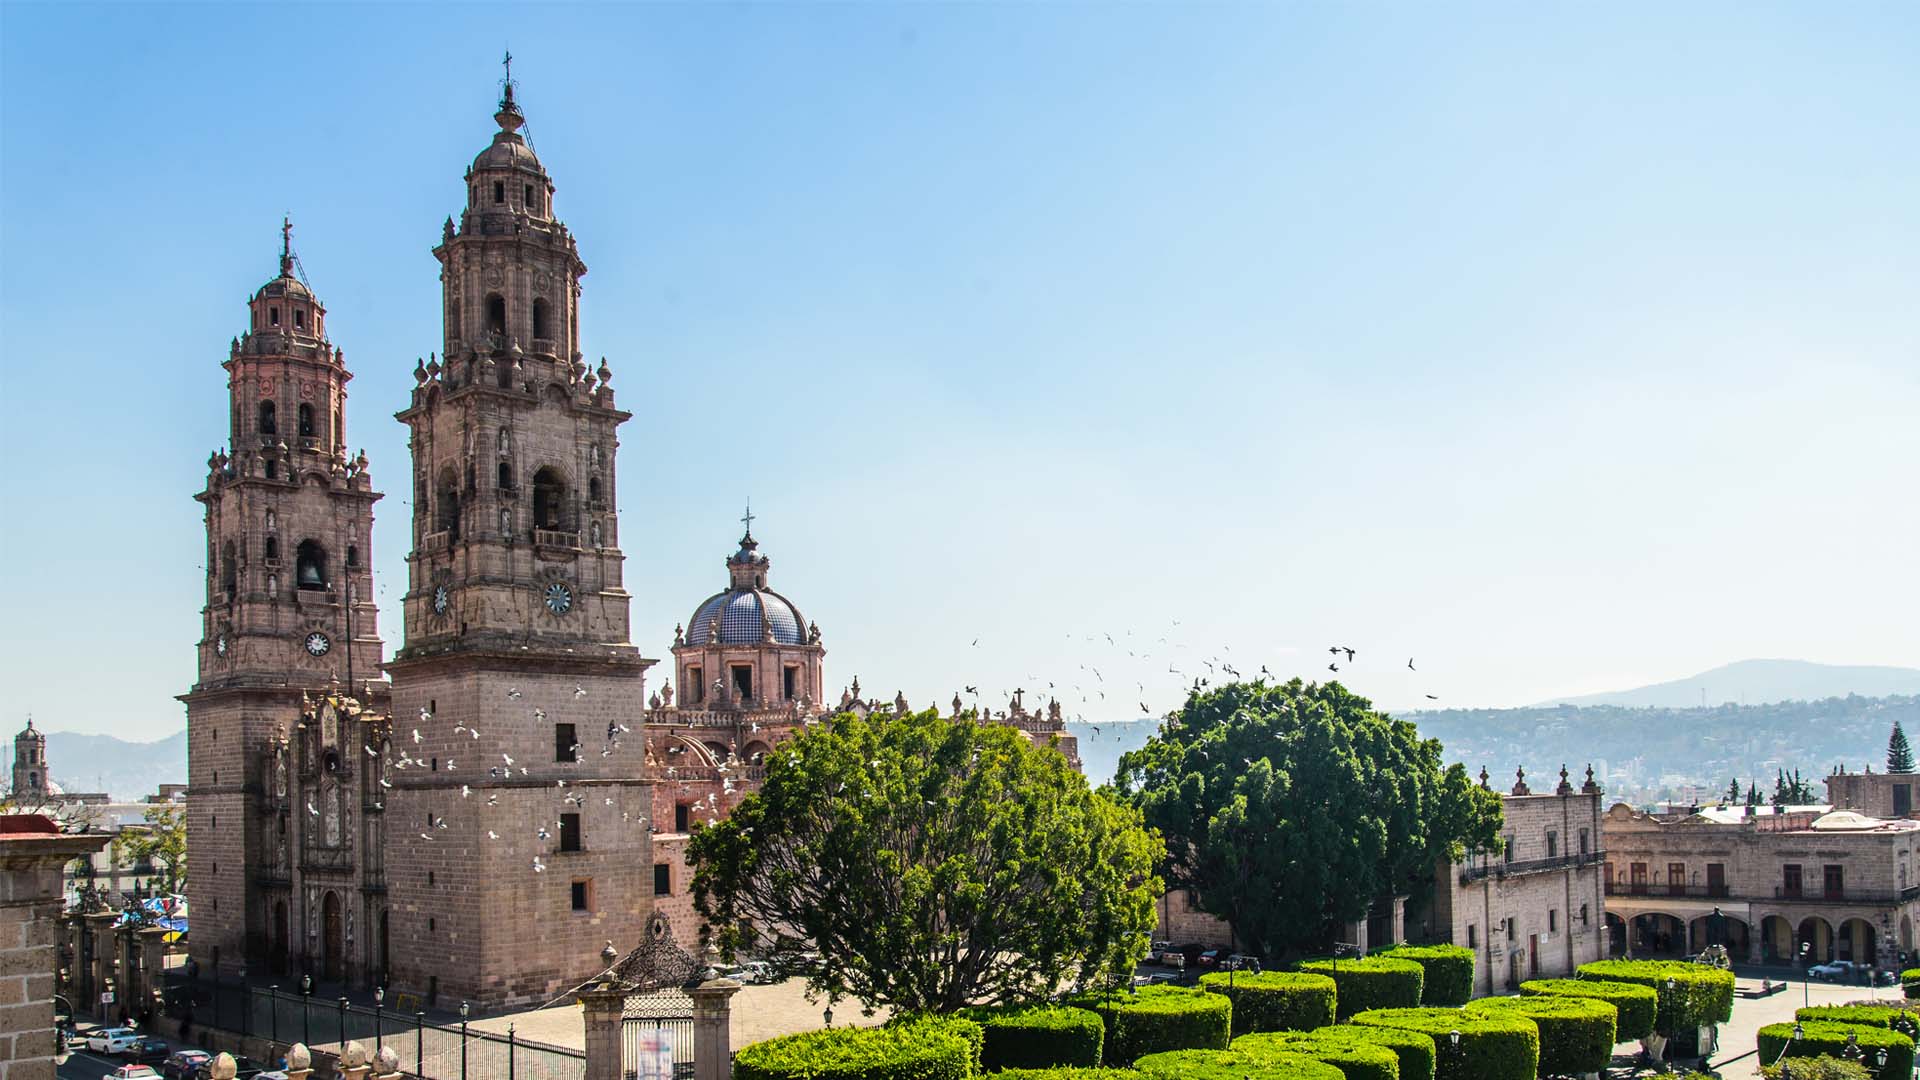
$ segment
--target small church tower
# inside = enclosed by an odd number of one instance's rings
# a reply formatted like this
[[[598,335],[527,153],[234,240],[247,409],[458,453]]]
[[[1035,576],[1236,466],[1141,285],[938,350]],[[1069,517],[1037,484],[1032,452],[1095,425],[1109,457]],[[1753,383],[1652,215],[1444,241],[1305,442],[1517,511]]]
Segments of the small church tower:
[[[14,741],[15,754],[12,775],[12,795],[17,802],[43,801],[47,798],[50,792],[47,771],[46,736],[36,729],[30,717],[25,729],[18,733]]]

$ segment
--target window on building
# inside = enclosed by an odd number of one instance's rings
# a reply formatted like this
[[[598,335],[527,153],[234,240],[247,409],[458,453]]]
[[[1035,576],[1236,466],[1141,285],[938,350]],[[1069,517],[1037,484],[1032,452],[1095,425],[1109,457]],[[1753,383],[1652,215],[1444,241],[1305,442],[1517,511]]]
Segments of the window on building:
[[[295,308],[292,313],[295,327],[303,329],[305,327],[304,310],[299,308]]]
[[[437,531],[446,532],[450,544],[459,540],[461,519],[460,508],[460,497],[455,473],[450,465],[442,468],[438,479],[435,512]]]
[[[565,503],[566,493],[565,482],[557,469],[549,466],[539,469],[533,476],[533,494],[534,528],[559,531],[565,527]]]
[[[357,545],[350,544],[347,548],[346,555],[346,565],[350,568],[358,568],[360,564]]]
[[[1803,892],[1803,867],[1798,864],[1787,864],[1782,866],[1783,878],[1781,891],[1783,896],[1789,898],[1799,898]]]
[[[507,332],[506,303],[503,297],[497,294],[487,296],[486,305],[487,332],[492,335],[504,337]]]
[[[570,889],[571,910],[578,912],[591,911],[590,896],[590,882],[586,880],[576,880],[571,882]]]
[[[734,665],[731,669],[733,684],[736,695],[741,701],[750,701],[753,696],[753,691],[752,667],[745,665]]]
[[[786,666],[783,670],[783,699],[789,701],[796,700],[798,696],[797,685],[799,670],[798,666]]]
[[[1648,890],[1649,884],[1647,863],[1642,862],[1631,863],[1630,870],[1631,877],[1630,888],[1633,894],[1645,894]]]
[[[687,669],[686,685],[683,686],[683,697],[696,703],[704,701],[705,686],[702,677],[702,668],[697,665],[690,665]]]
[[[265,475],[267,479],[273,480],[279,478],[278,460],[268,459],[265,465]]]
[[[219,571],[222,591],[230,596],[236,592],[237,584],[237,567],[236,548],[234,542],[228,541],[222,545]]]
[[[1582,903],[1580,910],[1580,921],[1583,926],[1589,925],[1590,917],[1588,904]]]
[[[1514,942],[1517,936],[1517,929],[1516,920],[1509,916],[1505,921],[1504,926],[1506,938],[1509,943]]]
[[[296,550],[296,587],[300,589],[325,590],[329,585],[326,551],[316,540],[308,539],[301,541]]]
[[[671,868],[669,863],[655,863],[654,868],[654,896],[665,896],[671,894]]]
[[[1686,871],[1684,863],[1670,862],[1667,868],[1667,885],[1669,895],[1684,895],[1686,883]]]
[[[579,746],[576,734],[576,725],[569,723],[556,723],[554,729],[554,761],[565,763],[577,763],[579,759],[578,752]]]
[[[276,327],[280,325],[280,315],[277,307],[270,307],[269,312],[269,320],[270,326]]]
[[[583,850],[582,843],[580,813],[563,813],[560,819],[561,832],[559,850],[563,852],[577,852]]]
[[[1503,839],[1503,858],[1505,862],[1510,863],[1514,861],[1516,845],[1516,837],[1509,835]]]
[[[1550,859],[1558,856],[1558,836],[1556,831],[1549,830],[1546,835],[1546,857]]]
[[[270,562],[276,562],[279,558],[279,551],[277,537],[271,536],[265,537],[264,548],[264,556]]]
[[[1477,947],[1477,925],[1473,924],[1468,924],[1466,931],[1466,943],[1469,948]]]
[[[684,834],[690,832],[691,816],[691,806],[684,803],[675,805],[675,832]]]
[[[1578,854],[1585,857],[1589,852],[1589,830],[1582,827],[1579,831],[1579,845]]]
[[[1835,864],[1825,864],[1823,868],[1823,892],[1826,899],[1841,899],[1844,895],[1844,887],[1843,866]]]
[[[497,469],[497,488],[504,492],[510,492],[514,488],[511,464],[507,462],[499,462]]]
[[[550,337],[549,314],[549,307],[547,301],[543,298],[534,298],[531,308],[532,337],[536,339],[546,339]]]
[[[506,200],[504,182],[495,181],[494,186],[494,198],[493,200],[495,204],[504,204]]]
[[[297,406],[297,429],[300,437],[313,437],[315,433],[314,426],[312,405],[303,402]]]
[[[534,200],[534,190],[532,184],[525,184],[523,187],[523,204],[530,212],[533,208]]]
[[[594,476],[589,478],[589,502],[597,506],[601,503],[602,495],[601,482],[598,476]]]
[[[264,435],[277,435],[276,406],[274,400],[261,400],[257,408],[257,433]]]
[[[1708,894],[1712,897],[1726,897],[1728,893],[1725,877],[1725,865],[1721,863],[1709,863],[1706,868]]]
[[[1549,908],[1549,933],[1557,932],[1557,909]]]

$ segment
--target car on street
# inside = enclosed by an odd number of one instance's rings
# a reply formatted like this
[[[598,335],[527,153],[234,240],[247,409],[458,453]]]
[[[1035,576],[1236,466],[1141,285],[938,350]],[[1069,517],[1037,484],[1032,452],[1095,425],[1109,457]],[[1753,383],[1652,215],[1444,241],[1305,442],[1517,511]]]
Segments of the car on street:
[[[1177,974],[1169,972],[1160,972],[1149,976],[1149,981],[1153,984],[1177,984],[1181,976]]]
[[[1850,978],[1852,974],[1853,965],[1845,961],[1834,961],[1812,966],[1807,969],[1807,977],[1831,981],[1840,981]]]
[[[165,1080],[191,1080],[201,1065],[208,1061],[212,1055],[206,1051],[195,1049],[182,1049],[172,1053],[161,1066],[160,1070]]]
[[[131,1064],[121,1066],[108,1073],[102,1074],[101,1080],[158,1080],[160,1075],[151,1066],[143,1064]]]
[[[1237,953],[1227,956],[1221,965],[1224,970],[1247,971],[1257,973],[1262,969],[1258,958],[1250,955]]]
[[[170,1046],[164,1039],[143,1035],[122,1051],[122,1055],[132,1062],[153,1064],[164,1062],[170,1053]]]
[[[1224,950],[1216,949],[1208,949],[1200,953],[1198,959],[1199,966],[1206,967],[1217,967],[1225,954]]]
[[[129,1027],[110,1027],[97,1029],[88,1035],[86,1042],[87,1049],[96,1053],[111,1055],[121,1054],[141,1037],[138,1031]]]

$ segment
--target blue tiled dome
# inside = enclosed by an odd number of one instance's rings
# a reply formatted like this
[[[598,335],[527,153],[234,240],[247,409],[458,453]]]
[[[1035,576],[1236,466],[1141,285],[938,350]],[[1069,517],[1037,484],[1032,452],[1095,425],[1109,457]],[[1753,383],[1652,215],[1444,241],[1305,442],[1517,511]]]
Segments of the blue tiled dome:
[[[747,589],[718,593],[700,605],[689,622],[686,640],[689,645],[710,645],[710,628],[715,615],[719,615],[720,644],[754,644],[764,641],[763,619],[771,623],[773,640],[779,644],[799,645],[805,642],[804,625],[796,608],[786,599],[771,591]]]

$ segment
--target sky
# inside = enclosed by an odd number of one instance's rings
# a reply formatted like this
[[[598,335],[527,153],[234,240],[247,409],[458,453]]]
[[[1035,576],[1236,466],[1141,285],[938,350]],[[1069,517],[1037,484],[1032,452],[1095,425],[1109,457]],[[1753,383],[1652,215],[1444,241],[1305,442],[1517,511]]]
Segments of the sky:
[[[400,646],[409,468],[400,423],[415,361],[440,345],[436,244],[469,160],[488,144],[506,48],[535,143],[584,259],[583,348],[610,363],[623,408],[619,498],[635,641],[653,657],[724,576],[749,498],[773,584],[823,629],[828,683],[927,705],[975,685],[986,700],[1020,686],[1096,723],[1175,708],[1205,665],[1340,680],[1386,707],[1515,705],[1683,676],[1747,656],[1920,666],[1920,6],[1708,4],[1317,4],[33,5],[0,6],[0,529],[0,720],[151,740],[182,727],[204,600],[200,491],[209,453],[227,441],[223,361],[250,292],[274,275],[281,214],[353,374],[347,431],[381,490],[373,552],[388,653]]]

